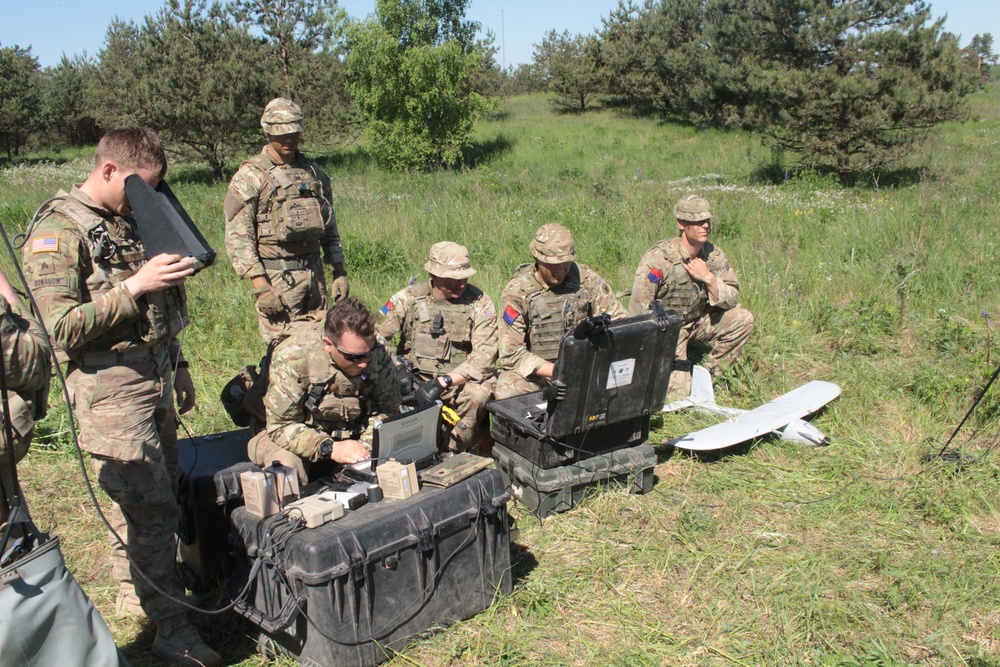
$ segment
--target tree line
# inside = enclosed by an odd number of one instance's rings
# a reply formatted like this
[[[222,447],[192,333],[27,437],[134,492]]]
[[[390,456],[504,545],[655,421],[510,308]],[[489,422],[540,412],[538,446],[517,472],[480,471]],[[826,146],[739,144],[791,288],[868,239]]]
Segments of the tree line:
[[[537,82],[555,94],[555,103],[581,112],[598,100],[616,100],[635,109],[648,109],[698,127],[743,128],[757,132],[783,163],[789,155],[799,166],[846,175],[882,169],[898,161],[932,125],[963,117],[962,97],[989,82],[991,65],[997,64],[990,35],[977,35],[962,49],[956,36],[942,30],[944,20],[931,21],[931,7],[922,0],[644,0],[620,0],[593,36],[550,32],[536,48],[533,63],[521,73],[525,80]]]
[[[63,57],[58,66],[42,69],[28,47],[0,47],[0,147],[10,158],[27,149],[94,144],[105,129],[128,123],[154,127],[172,150],[208,164],[214,179],[260,141],[259,115],[266,101],[278,96],[289,97],[304,106],[310,142],[331,145],[364,132],[369,138],[369,151],[391,168],[452,166],[461,162],[463,148],[469,145],[473,119],[499,106],[487,91],[496,79],[491,38],[477,39],[479,24],[464,19],[468,0],[378,0],[373,18],[353,21],[333,0],[234,0],[225,4],[203,0],[167,0],[159,12],[138,22],[115,19],[109,26],[98,56]]]
[[[113,20],[98,56],[63,57],[58,66],[42,69],[28,47],[0,47],[0,147],[10,158],[26,149],[94,144],[106,127],[138,123],[156,128],[173,150],[206,163],[216,179],[259,141],[258,117],[265,102],[278,95],[293,98],[306,109],[310,142],[331,145],[365,134],[369,151],[386,167],[400,169],[452,167],[463,163],[474,120],[499,109],[499,94],[544,90],[564,109],[584,111],[598,102],[655,113],[699,127],[744,128],[758,133],[780,162],[847,175],[885,168],[900,160],[934,124],[963,117],[963,97],[987,83],[996,60],[991,35],[976,35],[966,47],[931,19],[930,6],[918,0],[620,0],[593,35],[549,32],[535,48],[532,63],[500,71],[492,33],[479,38],[480,25],[464,17],[469,0],[377,0],[374,17],[354,21],[332,0],[167,0],[161,10],[140,22]]]

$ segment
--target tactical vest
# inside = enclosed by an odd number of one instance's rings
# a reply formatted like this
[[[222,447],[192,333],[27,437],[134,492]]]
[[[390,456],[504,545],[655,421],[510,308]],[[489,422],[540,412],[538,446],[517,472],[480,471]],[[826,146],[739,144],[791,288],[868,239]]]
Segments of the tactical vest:
[[[257,230],[258,243],[264,245],[276,245],[288,242],[315,241],[324,237],[325,223],[320,203],[324,197],[320,180],[311,165],[304,167],[272,163],[265,153],[261,153],[243,162],[254,166],[266,174],[271,187],[260,192],[258,203]]]
[[[683,249],[678,247],[677,241],[671,238],[657,244],[670,266],[666,275],[661,279],[656,291],[658,301],[667,309],[673,309],[679,314],[685,324],[692,322],[704,316],[708,310],[709,294],[706,286],[692,279],[684,267],[681,253]],[[714,247],[707,243],[705,247],[708,258],[707,264],[713,273],[718,273],[717,253],[713,256]]]
[[[58,211],[78,226],[89,245],[92,272],[81,291],[88,294],[92,303],[136,273],[145,263],[148,257],[134,226],[117,216],[112,220],[108,220],[95,213],[83,203],[61,190],[48,209],[59,204]],[[171,287],[161,290],[147,293],[135,299],[140,312],[138,316],[122,323],[82,346],[78,352],[92,352],[150,347],[167,342],[189,323],[185,293],[182,287]]]
[[[554,361],[558,356],[561,339],[565,333],[591,314],[590,296],[582,288],[579,266],[574,261],[565,281],[554,289],[545,289],[533,275],[533,269],[524,270],[518,276],[525,298],[526,315],[528,326],[526,334],[526,346],[531,353],[549,361]]]
[[[329,355],[318,339],[302,345],[309,371],[309,394],[305,404],[306,424],[330,434],[336,439],[357,439],[367,427],[371,403],[370,397],[375,385],[369,378],[377,378],[379,370],[373,358],[361,377],[361,381],[357,386],[343,373],[334,371]],[[315,328],[308,328],[311,333]]]
[[[448,372],[464,362],[472,350],[473,315],[471,306],[482,294],[481,290],[470,285],[456,304],[448,300],[439,300],[432,298],[430,282],[414,285],[410,290],[415,299],[408,312],[405,333],[410,339],[410,351],[414,365],[420,372],[436,375]]]

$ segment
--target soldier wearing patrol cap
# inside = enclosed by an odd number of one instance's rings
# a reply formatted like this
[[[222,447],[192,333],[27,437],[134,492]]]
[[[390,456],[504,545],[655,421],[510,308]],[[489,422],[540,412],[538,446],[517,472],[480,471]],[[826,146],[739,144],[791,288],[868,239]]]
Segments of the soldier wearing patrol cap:
[[[414,281],[391,297],[382,308],[383,319],[376,331],[387,342],[399,333],[396,353],[413,363],[416,382],[424,384],[434,382],[439,383],[442,401],[458,413],[459,420],[452,430],[449,447],[452,452],[465,451],[475,446],[478,434],[478,425],[485,415],[485,406],[492,396],[498,347],[496,314],[493,302],[481,289],[467,282],[476,272],[471,266],[467,247],[447,241],[432,245],[425,268],[431,277],[422,283]]]
[[[259,154],[245,161],[232,179],[224,203],[226,223],[226,248],[237,274],[253,282],[260,334],[266,343],[275,338],[293,318],[314,310],[326,308],[328,297],[323,262],[333,265],[332,295],[334,303],[350,294],[341,241],[331,202],[331,180],[317,164],[298,151],[303,129],[301,108],[290,100],[278,97],[268,103],[261,118],[261,125],[268,142]]]
[[[529,247],[536,262],[521,267],[503,290],[499,328],[499,374],[495,396],[500,399],[540,390],[548,386],[563,335],[587,317],[608,313],[613,319],[627,315],[608,284],[592,269],[575,261],[575,246],[570,231],[558,223],[543,225],[537,232]]]
[[[647,310],[651,301],[658,300],[665,308],[675,310],[684,321],[676,350],[677,359],[686,359],[688,345],[692,342],[708,345],[712,348],[701,364],[715,377],[720,373],[720,363],[730,363],[739,357],[741,348],[750,335],[753,324],[753,315],[738,303],[739,284],[734,270],[721,250],[708,241],[712,222],[710,204],[704,197],[688,195],[679,200],[673,210],[680,234],[660,241],[646,252],[640,260],[634,279],[629,310],[631,314],[639,314]],[[686,396],[690,391],[690,373],[677,371],[672,374],[668,392],[671,397]]]

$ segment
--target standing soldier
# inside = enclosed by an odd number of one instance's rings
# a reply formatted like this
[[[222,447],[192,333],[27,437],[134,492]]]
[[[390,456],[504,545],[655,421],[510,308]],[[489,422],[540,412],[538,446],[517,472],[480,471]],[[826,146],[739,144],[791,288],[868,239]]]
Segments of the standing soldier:
[[[298,151],[303,129],[301,108],[291,100],[276,97],[267,104],[261,118],[261,125],[268,142],[261,152],[245,161],[232,179],[224,203],[226,223],[226,248],[237,274],[252,281],[258,313],[259,331],[265,342],[271,342],[294,317],[328,306],[323,261],[333,266],[332,294],[334,303],[350,294],[341,241],[331,202],[331,185],[329,177],[316,163]]]
[[[495,396],[500,399],[541,390],[547,386],[553,374],[562,336],[586,318],[606,313],[613,318],[624,317],[626,312],[607,283],[588,266],[575,262],[575,246],[570,231],[559,223],[549,223],[539,229],[529,247],[536,263],[523,265],[506,286],[502,295],[502,322],[499,326],[499,374]]]
[[[337,470],[338,466],[364,460],[370,457],[369,422],[381,414],[398,413],[401,401],[399,375],[384,346],[376,342],[373,315],[357,298],[344,298],[326,312],[316,312],[290,326],[289,336],[274,348],[269,368],[268,387],[264,399],[267,428],[249,441],[248,454],[253,462],[264,467],[276,460],[295,469],[302,484]]]
[[[112,567],[120,582],[119,609],[133,609],[136,596],[142,611],[157,625],[152,651],[172,665],[221,665],[221,657],[205,645],[177,602],[185,590],[175,571],[176,537],[179,519],[177,500],[177,427],[170,387],[175,390],[181,415],[195,406],[194,387],[177,336],[188,322],[184,281],[194,272],[193,259],[164,254],[147,257],[124,187],[127,176],[137,174],[154,189],[166,173],[167,163],[159,138],[147,128],[121,127],[108,132],[99,143],[92,172],[83,183],[60,193],[42,209],[24,248],[24,270],[42,316],[62,359],[69,359],[65,383],[78,420],[80,446],[90,454],[97,480],[113,502],[108,521],[127,546],[127,554],[113,537]]]
[[[13,442],[7,440],[8,429],[0,427],[0,466],[4,472],[2,478],[6,484],[8,471],[26,455],[31,441],[35,422],[43,418],[47,410],[51,363],[44,333],[29,309],[25,308],[4,273],[0,269],[0,347],[2,351],[3,386],[7,390],[8,412],[10,420],[10,432]],[[5,488],[0,497],[0,526],[6,523],[10,510],[6,496],[16,490]],[[6,553],[8,545],[0,545],[0,553]],[[0,423],[7,417],[0,411]]]
[[[737,303],[739,286],[736,274],[723,252],[708,241],[712,219],[709,202],[700,196],[688,195],[679,200],[673,210],[680,234],[660,241],[646,252],[641,259],[634,278],[629,310],[631,314],[639,314],[647,310],[652,300],[657,300],[667,309],[674,309],[684,321],[675,353],[678,359],[686,359],[688,346],[692,341],[712,346],[702,365],[716,378],[722,362],[730,363],[739,357],[741,348],[749,337],[753,324],[753,315]],[[671,376],[668,391],[671,397],[685,396],[690,393],[690,372],[676,371]]]
[[[432,394],[440,394],[442,401],[458,413],[459,420],[452,430],[448,446],[451,452],[467,451],[475,445],[480,421],[485,415],[485,406],[492,396],[498,347],[496,314],[492,300],[480,289],[468,283],[468,278],[477,273],[471,266],[467,247],[448,241],[432,245],[425,268],[431,276],[427,282],[413,283],[396,293],[381,309],[384,317],[376,332],[387,341],[400,334],[396,352],[414,365],[415,380],[423,384],[436,383],[441,387]]]

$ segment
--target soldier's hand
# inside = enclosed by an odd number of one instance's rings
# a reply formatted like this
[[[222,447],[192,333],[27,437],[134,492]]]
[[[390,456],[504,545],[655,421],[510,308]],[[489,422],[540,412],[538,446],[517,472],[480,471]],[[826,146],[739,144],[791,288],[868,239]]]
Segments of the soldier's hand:
[[[714,279],[714,275],[709,268],[706,262],[700,258],[694,258],[687,262],[682,264],[692,278],[703,283],[708,283]]]
[[[445,388],[436,378],[432,378],[418,387],[415,393],[419,404],[423,404],[432,403],[439,399]]]
[[[336,303],[348,297],[350,293],[350,286],[346,275],[341,275],[334,278],[330,289],[332,302]]]
[[[261,313],[268,317],[276,317],[285,313],[287,308],[279,293],[270,284],[266,284],[254,290],[257,306]]]
[[[153,292],[182,284],[186,278],[194,273],[194,258],[183,258],[175,254],[161,254],[153,257],[144,264],[135,274],[124,281],[125,287],[134,298]]]
[[[368,459],[371,455],[365,446],[359,440],[342,440],[334,443],[332,447],[330,459],[338,463],[345,464],[353,464]]]
[[[188,369],[183,367],[177,369],[174,380],[174,386],[179,414],[182,415],[191,410],[195,405],[195,390],[193,382]]]

